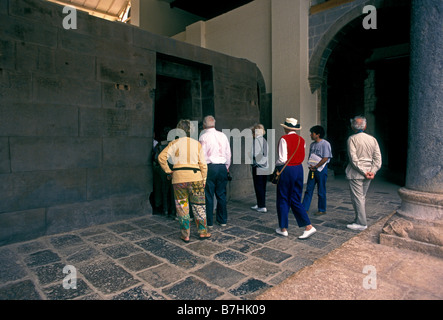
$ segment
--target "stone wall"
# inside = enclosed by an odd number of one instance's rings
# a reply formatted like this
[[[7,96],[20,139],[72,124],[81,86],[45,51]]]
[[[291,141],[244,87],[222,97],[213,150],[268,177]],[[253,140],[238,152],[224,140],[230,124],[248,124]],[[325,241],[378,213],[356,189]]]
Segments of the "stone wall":
[[[153,113],[156,84],[156,61],[159,54],[176,57],[185,61],[194,61],[212,67],[213,100],[212,104],[218,127],[244,129],[259,120],[257,89],[258,70],[255,64],[153,34],[132,26],[98,19],[77,10],[77,29],[64,29],[62,6],[39,0],[10,0],[0,2],[0,245],[150,213],[148,196],[152,189],[151,154],[153,138]],[[249,179],[249,165],[234,165],[232,169],[234,177],[231,187],[232,193],[240,195],[251,189],[250,180],[240,181],[240,177]]]

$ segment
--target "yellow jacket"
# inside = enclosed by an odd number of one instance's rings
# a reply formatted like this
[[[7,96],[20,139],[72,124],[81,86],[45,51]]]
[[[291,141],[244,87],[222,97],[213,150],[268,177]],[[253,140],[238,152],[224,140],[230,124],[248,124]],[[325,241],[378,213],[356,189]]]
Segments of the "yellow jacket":
[[[207,166],[201,144],[197,140],[187,137],[183,137],[170,142],[166,148],[162,151],[158,157],[158,162],[166,174],[172,173],[172,184],[205,180],[207,175]],[[172,170],[169,166],[168,162],[173,165]]]

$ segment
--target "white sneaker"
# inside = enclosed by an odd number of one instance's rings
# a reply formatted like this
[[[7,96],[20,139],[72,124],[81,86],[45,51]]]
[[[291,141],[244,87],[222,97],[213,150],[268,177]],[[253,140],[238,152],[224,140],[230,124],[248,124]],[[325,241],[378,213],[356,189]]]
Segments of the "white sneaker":
[[[302,235],[297,238],[301,239],[306,239],[316,232],[317,230],[313,227],[309,230],[305,230]]]
[[[354,230],[361,231],[367,229],[367,226],[360,225],[355,223],[347,225],[347,228]]]
[[[260,208],[259,209],[258,205],[254,205],[256,206],[252,206],[251,209],[254,210],[258,211],[259,212],[266,213],[267,211],[266,207]]]
[[[275,230],[277,234],[279,234],[283,236],[288,236],[288,232],[286,231],[282,231],[280,230],[282,229],[278,228]]]

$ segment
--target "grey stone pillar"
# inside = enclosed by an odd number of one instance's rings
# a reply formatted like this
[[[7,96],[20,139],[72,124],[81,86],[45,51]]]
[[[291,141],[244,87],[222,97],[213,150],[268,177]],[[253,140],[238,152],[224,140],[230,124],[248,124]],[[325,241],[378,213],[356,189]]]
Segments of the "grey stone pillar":
[[[427,253],[443,257],[443,86],[443,0],[413,0],[411,12],[411,54],[410,77],[410,102],[407,170],[405,187],[398,190],[402,201],[401,207],[385,226],[380,237],[380,242]]]

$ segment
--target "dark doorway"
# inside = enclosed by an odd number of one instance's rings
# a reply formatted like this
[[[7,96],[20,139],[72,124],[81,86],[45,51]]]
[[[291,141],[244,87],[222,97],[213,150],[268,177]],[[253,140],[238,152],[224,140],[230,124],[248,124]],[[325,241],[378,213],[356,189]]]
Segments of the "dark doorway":
[[[157,54],[157,61],[156,90],[154,112],[154,129],[155,137],[158,138],[163,131],[165,127],[175,128],[180,119],[187,119],[201,123],[203,117],[209,114],[214,115],[214,96],[212,66],[210,66],[162,54]]]
[[[384,8],[378,9],[378,30],[365,30],[362,25],[363,16],[352,21],[339,32],[334,40],[337,44],[330,56],[325,69],[327,77],[327,138],[331,144],[334,156],[330,165],[336,175],[344,174],[344,170],[348,162],[346,140],[353,133],[350,128],[350,119],[357,115],[364,115],[368,120],[367,132],[375,137],[379,142],[383,159],[383,166],[380,173],[386,178],[395,183],[404,184],[406,172],[408,125],[409,67],[409,53],[410,7],[405,5],[400,7]]]
[[[165,127],[175,128],[180,119],[188,118],[189,112],[191,109],[192,104],[191,89],[191,81],[174,78],[158,75],[157,78],[157,84],[155,100],[154,127],[155,137],[159,138]]]

